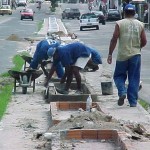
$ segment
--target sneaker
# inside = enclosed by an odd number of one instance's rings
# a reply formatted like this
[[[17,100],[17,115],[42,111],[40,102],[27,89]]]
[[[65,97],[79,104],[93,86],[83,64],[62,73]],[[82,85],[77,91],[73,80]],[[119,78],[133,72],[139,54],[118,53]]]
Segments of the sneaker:
[[[56,91],[61,94],[69,94],[69,91],[64,89],[58,88],[56,88]]]
[[[124,104],[124,100],[126,97],[126,95],[121,95],[123,96],[120,96],[118,101],[118,105],[121,106]]]
[[[79,90],[77,90],[76,89],[75,94],[83,94],[83,91]]]

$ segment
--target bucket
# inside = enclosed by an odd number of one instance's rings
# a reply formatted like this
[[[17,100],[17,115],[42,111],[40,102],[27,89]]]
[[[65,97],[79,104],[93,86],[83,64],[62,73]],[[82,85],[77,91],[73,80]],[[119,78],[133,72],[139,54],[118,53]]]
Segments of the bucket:
[[[101,85],[102,95],[113,95],[113,84],[110,80],[110,82],[106,81],[108,82],[101,82]]]

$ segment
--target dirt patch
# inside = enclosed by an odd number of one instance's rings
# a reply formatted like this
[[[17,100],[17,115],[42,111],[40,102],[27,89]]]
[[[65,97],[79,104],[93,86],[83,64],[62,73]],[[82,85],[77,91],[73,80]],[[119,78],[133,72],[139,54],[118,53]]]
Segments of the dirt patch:
[[[11,34],[6,40],[15,41],[23,41],[23,39],[19,37],[19,36],[15,34]]]

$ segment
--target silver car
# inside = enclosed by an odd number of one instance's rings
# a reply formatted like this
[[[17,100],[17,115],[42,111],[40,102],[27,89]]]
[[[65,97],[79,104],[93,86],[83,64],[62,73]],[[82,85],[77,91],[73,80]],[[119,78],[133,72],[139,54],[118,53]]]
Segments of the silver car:
[[[85,28],[96,28],[96,30],[99,30],[99,20],[97,16],[93,13],[84,13],[86,14],[82,14],[80,18],[80,31],[84,30],[82,29]]]

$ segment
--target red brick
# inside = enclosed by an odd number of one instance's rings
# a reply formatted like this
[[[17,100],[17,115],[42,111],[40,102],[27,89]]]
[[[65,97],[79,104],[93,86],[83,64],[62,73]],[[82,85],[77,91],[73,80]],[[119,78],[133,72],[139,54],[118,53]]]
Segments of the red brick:
[[[98,139],[103,139],[108,140],[109,139],[113,139],[113,131],[111,130],[99,130],[98,133]]]
[[[69,130],[67,133],[66,139],[70,139],[68,140],[73,139],[77,139],[78,140],[82,139],[82,135],[81,130]]]
[[[80,102],[70,102],[69,105],[69,109],[74,109],[78,110],[80,107]]]
[[[96,139],[96,141],[98,137],[97,134],[98,133],[97,130],[82,130],[82,138],[85,139]]]
[[[62,110],[68,110],[69,108],[69,103],[67,102],[59,102],[59,108],[57,109]]]

